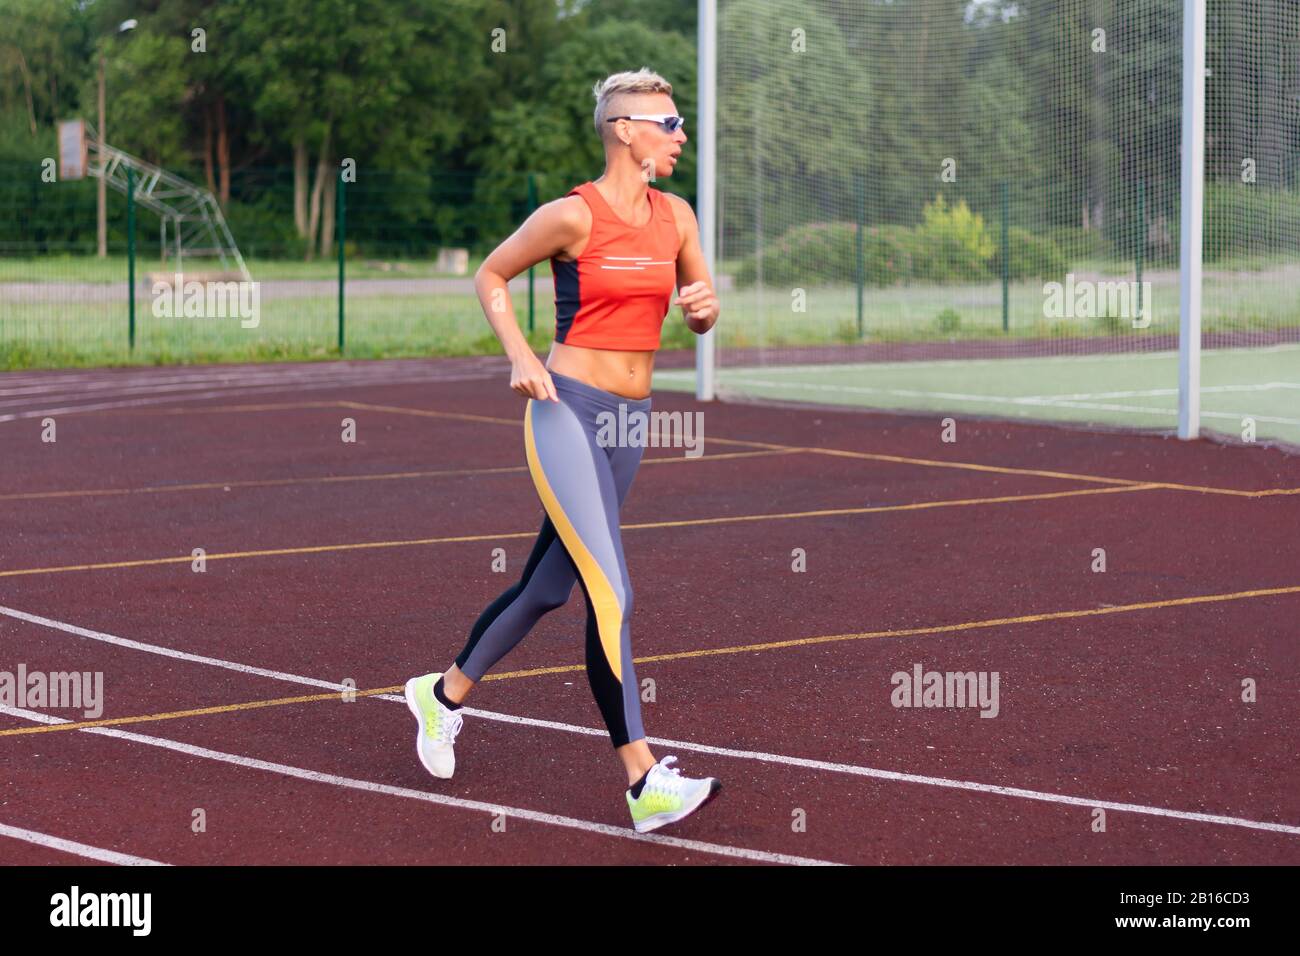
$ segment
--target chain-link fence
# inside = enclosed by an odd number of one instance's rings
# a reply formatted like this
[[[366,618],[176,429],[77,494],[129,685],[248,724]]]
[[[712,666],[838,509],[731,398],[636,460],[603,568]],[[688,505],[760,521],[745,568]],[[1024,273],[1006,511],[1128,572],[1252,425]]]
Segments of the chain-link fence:
[[[484,257],[539,204],[555,197],[544,191],[582,182],[596,173],[529,175],[489,180],[466,173],[371,173],[343,170],[319,196],[301,195],[303,210],[296,209],[294,171],[283,167],[240,171],[222,207],[248,275],[212,256],[194,256],[176,246],[185,225],[170,224],[141,201],[142,176],[134,176],[130,192],[107,191],[107,255],[97,256],[97,180],[58,182],[34,164],[0,169],[0,368],[109,364],[476,354],[499,349],[473,288],[473,274]],[[551,275],[544,261],[511,281],[512,302],[519,323],[540,351],[548,343],[555,324]],[[299,212],[305,213],[313,240],[301,234]]]

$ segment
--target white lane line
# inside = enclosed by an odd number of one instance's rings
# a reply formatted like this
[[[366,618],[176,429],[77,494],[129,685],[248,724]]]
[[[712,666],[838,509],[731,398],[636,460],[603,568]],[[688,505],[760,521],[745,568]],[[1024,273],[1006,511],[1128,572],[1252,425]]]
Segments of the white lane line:
[[[1112,362],[1116,360],[1138,360],[1161,359],[1169,361],[1177,356],[1177,351],[1148,351],[1128,353],[1087,353],[1044,355],[1018,355],[1002,357],[975,356],[968,358],[921,360],[860,361],[856,362],[753,365],[736,365],[729,368],[738,371],[747,370],[785,374],[799,374],[825,370],[834,371],[867,372],[878,369],[903,369],[960,367],[969,368],[988,365],[1004,367],[1006,363],[1022,364]],[[727,372],[726,357],[722,356],[719,371]]]
[[[1043,791],[907,773],[763,752],[747,751],[661,738],[647,738],[650,742],[665,746],[781,765],[791,765],[826,771],[1053,803],[1087,807],[1100,807],[1150,816],[1300,835],[1299,826],[1220,815],[1073,796]],[[344,685],[212,658],[205,658],[163,647],[117,637],[0,606],[0,614],[92,639],[140,650],[291,682],[340,690],[348,689]],[[464,707],[465,714],[503,722],[599,737],[607,736],[605,731],[555,721],[510,715]],[[369,695],[405,705],[405,699],[400,694]]]
[[[1089,808],[1098,808],[1187,821],[1241,827],[1300,836],[1300,826],[1258,821],[1222,815],[1170,809],[1152,806],[1086,798],[1020,788],[891,771],[861,766],[774,754],[738,750],[656,738],[647,738],[650,742],[665,746],[782,765],[795,765],[807,768],[901,782],[919,784]]]
[[[70,373],[61,369],[31,373],[0,372],[0,385],[51,390],[66,389],[71,385],[83,385],[87,388],[108,388],[180,381],[208,381],[267,379],[324,378],[346,375],[371,375],[380,378],[395,375],[424,375],[433,380],[448,374],[462,375],[472,371],[485,376],[498,371],[500,359],[496,356],[482,356],[475,362],[458,361],[451,369],[436,360],[358,361],[304,362],[277,365],[227,365],[189,368],[175,367],[155,369],[140,367],[115,370],[90,370],[84,373]]]
[[[343,684],[303,677],[282,672],[195,654],[115,636],[6,607],[0,605],[0,614],[88,639],[171,658],[273,679],[333,690],[347,689]]]
[[[261,378],[321,378],[339,375],[360,374],[384,375],[418,373],[434,376],[445,373],[440,366],[428,363],[410,363],[390,367],[382,362],[367,364],[332,362],[301,362],[287,368],[283,366],[219,366],[189,369],[181,367],[169,367],[157,369],[91,370],[83,374],[71,374],[57,369],[25,375],[15,372],[0,372],[0,384],[23,389],[65,389],[73,385],[88,388],[105,388],[185,381],[210,382],[233,379]],[[458,373],[470,370],[472,366],[449,370]]]
[[[944,367],[970,368],[981,365],[1004,369],[1008,363],[1076,363],[1158,359],[1170,361],[1177,357],[1177,350],[1156,350],[1136,352],[1078,353],[1043,355],[1021,355],[1001,357],[977,356],[955,359],[872,361],[824,363],[727,365],[726,344],[719,347],[720,361],[719,371],[726,373],[733,370],[781,374],[804,374],[826,370],[837,371],[867,372],[877,369],[906,369]],[[1271,346],[1203,349],[1202,356],[1273,353],[1300,350],[1300,343],[1284,343]],[[663,374],[673,376],[695,376],[694,369],[664,369]],[[797,349],[801,346],[781,346],[780,349]]]
[[[791,865],[841,865],[829,861],[649,833],[642,834],[629,827],[622,827],[500,804],[493,804],[327,773],[210,749],[178,741],[110,728],[81,728],[77,732],[101,735],[169,750],[190,756],[324,784],[391,796],[406,798],[444,806],[496,815],[504,812],[507,816],[546,825],[563,827],[601,835],[751,861]],[[0,712],[45,724],[68,723],[66,719],[9,706],[0,706]]]
[[[53,387],[21,386],[0,390],[0,397],[6,397],[6,404],[30,404],[43,399],[47,405],[79,398],[126,397],[137,393],[182,391],[216,387],[235,387],[282,383],[287,387],[310,382],[323,383],[384,382],[399,378],[406,380],[435,382],[454,374],[471,374],[472,370],[440,373],[434,370],[377,370],[369,371],[339,369],[306,375],[290,373],[276,374],[226,374],[210,376],[187,376],[168,378],[158,376],[127,381],[73,383],[67,386],[57,382]]]
[[[327,368],[307,372],[291,371],[275,371],[223,372],[198,374],[180,374],[170,378],[161,374],[113,379],[93,379],[89,381],[66,383],[61,380],[37,384],[17,384],[11,388],[0,388],[0,396],[48,396],[70,391],[80,394],[85,392],[121,390],[121,394],[149,390],[168,391],[175,387],[199,388],[220,385],[260,384],[274,382],[292,383],[330,379],[365,379],[386,380],[394,375],[427,374],[432,381],[439,373],[434,369],[385,370],[381,369]],[[10,385],[10,381],[0,376],[0,385]]]
[[[0,823],[0,836],[8,837],[97,861],[120,865],[143,866],[169,866],[170,864],[92,846],[34,831],[11,826]]]
[[[718,382],[718,389],[725,392],[729,386],[741,386],[837,393],[843,392],[868,395],[881,395],[966,402],[980,404],[1043,408],[1070,408],[1146,414],[1164,417],[1176,417],[1177,409],[1091,402],[1060,400],[1039,396],[1007,396],[926,391],[922,390],[882,388],[797,382],[779,382],[738,378],[724,375]],[[1300,424],[1300,419],[1275,416],[1254,415],[1255,421],[1282,424]],[[1202,410],[1201,417],[1240,420],[1242,413],[1214,412]]]
[[[1083,400],[1136,397],[1172,397],[1178,394],[1178,388],[1155,388],[1094,393],[1078,393],[1030,396],[1024,398],[1044,401]],[[1201,386],[1201,394],[1261,391],[1279,389],[1300,389],[1300,383],[1280,382],[1271,382],[1256,384],[1212,386]]]
[[[0,423],[63,414],[73,414],[111,409],[144,406],[225,397],[232,394],[240,396],[263,393],[286,392],[296,393],[313,389],[350,388],[371,388],[402,384],[431,384],[428,378],[401,378],[395,377],[381,381],[353,382],[292,383],[257,387],[235,386],[206,392],[182,395],[174,395],[81,405],[75,405],[52,409],[41,409],[0,415]],[[482,375],[467,375],[463,377],[448,377],[439,379],[432,384],[455,381],[481,380]]]

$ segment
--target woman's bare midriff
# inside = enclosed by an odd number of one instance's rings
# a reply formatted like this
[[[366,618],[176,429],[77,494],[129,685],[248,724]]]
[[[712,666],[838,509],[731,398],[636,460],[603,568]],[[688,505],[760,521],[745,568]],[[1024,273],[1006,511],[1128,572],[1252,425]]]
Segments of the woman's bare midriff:
[[[606,350],[575,346],[554,342],[546,364],[547,369],[626,398],[637,399],[648,397],[651,392],[651,382],[655,351],[641,351]]]

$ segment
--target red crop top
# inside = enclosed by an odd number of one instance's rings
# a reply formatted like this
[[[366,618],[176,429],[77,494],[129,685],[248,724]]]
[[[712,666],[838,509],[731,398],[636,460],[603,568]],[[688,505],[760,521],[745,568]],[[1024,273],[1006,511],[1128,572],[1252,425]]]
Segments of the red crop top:
[[[567,193],[581,195],[592,211],[592,225],[589,240],[576,260],[564,261],[551,257],[556,306],[556,341],[569,345],[612,350],[654,350],[659,347],[662,323],[668,313],[676,285],[676,260],[680,242],[670,200],[659,189],[647,188],[652,216],[641,229],[628,224],[616,214],[590,180]]]

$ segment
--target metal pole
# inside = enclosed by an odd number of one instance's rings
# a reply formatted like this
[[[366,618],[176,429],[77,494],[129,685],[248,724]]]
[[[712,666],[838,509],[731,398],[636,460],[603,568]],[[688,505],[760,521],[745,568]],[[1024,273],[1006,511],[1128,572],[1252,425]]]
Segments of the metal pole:
[[[337,343],[339,354],[343,355],[345,339],[345,249],[346,227],[346,192],[342,170],[340,169],[336,186],[337,226],[338,284],[338,320]]]
[[[861,173],[854,175],[856,207],[855,257],[857,336],[860,341],[864,335],[864,288],[865,276],[863,230],[865,225],[865,186]]]
[[[1009,182],[1003,181],[1000,185],[1001,213],[1001,235],[1002,327],[1004,332],[1009,331]]]
[[[535,330],[534,267],[530,266],[528,272],[528,329],[530,336]],[[529,216],[537,207],[537,193],[534,173],[529,173],[527,183],[527,207]]]
[[[699,128],[697,186],[697,215],[701,233],[702,250],[706,266],[711,276],[715,275],[717,219],[716,212],[716,80],[717,10],[716,0],[698,0],[697,60]],[[716,326],[696,339],[696,399],[711,402],[715,397]]]
[[[98,181],[97,192],[97,256],[102,259],[107,257],[106,178],[107,167],[106,152],[105,67],[105,56],[102,52],[99,59],[98,80],[98,125],[97,132],[99,144],[99,159],[101,174]]]
[[[1135,267],[1137,287],[1137,307],[1136,314],[1139,319],[1144,316],[1143,305],[1143,292],[1142,287],[1144,247],[1146,234],[1145,225],[1145,187],[1144,180],[1138,179],[1138,194],[1137,235],[1135,246]]]
[[[1206,0],[1183,0],[1183,79],[1181,156],[1180,297],[1179,391],[1178,436],[1182,439],[1194,439],[1199,435],[1202,265],[1205,40]]]
[[[127,240],[128,262],[128,303],[129,325],[129,350],[133,352],[135,341],[135,300],[136,296],[135,275],[135,227],[134,172],[132,167],[127,165]]]

